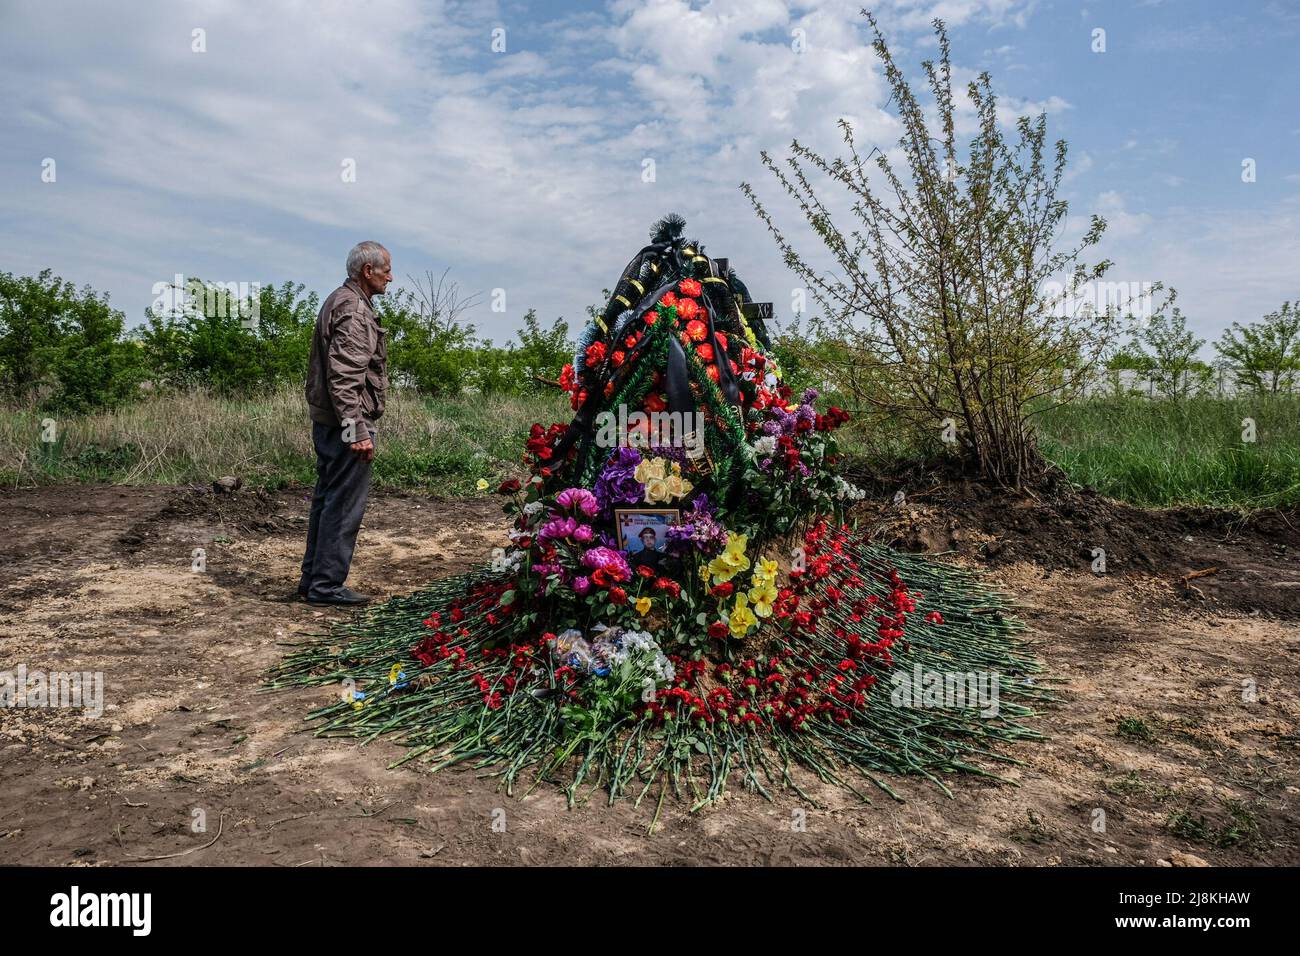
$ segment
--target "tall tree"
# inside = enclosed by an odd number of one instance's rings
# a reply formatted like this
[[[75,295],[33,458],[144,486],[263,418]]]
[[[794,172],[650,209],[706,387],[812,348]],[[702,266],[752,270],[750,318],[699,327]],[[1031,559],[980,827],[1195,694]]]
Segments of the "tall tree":
[[[1066,142],[1047,148],[1045,115],[1017,120],[1013,139],[1004,135],[989,74],[985,73],[965,88],[978,126],[960,160],[949,43],[943,21],[934,20],[940,57],[922,64],[937,116],[932,124],[893,57],[873,17],[864,11],[903,132],[898,145],[904,166],[880,148],[862,156],[850,123],[838,121],[848,156],[830,159],[795,140],[782,168],[764,151],[762,161],[802,211],[838,269],[828,273],[799,253],[747,182],[741,187],[781,248],[786,263],[808,286],[849,359],[847,380],[871,384],[856,391],[857,403],[921,437],[953,443],[971,469],[996,482],[1013,485],[1036,479],[1044,469],[1030,420],[1036,405],[1087,377],[1062,375],[1067,366],[1086,372],[1099,361],[1121,327],[1117,308],[1073,314],[1064,305],[1109,269],[1109,261],[1086,267],[1079,256],[1100,239],[1106,223],[1095,215],[1079,243],[1062,251],[1055,249],[1069,208],[1058,193],[1066,165]],[[844,191],[852,226],[836,226],[835,197],[825,199],[812,180],[819,174]]]
[[[1281,309],[1264,316],[1262,320],[1245,326],[1234,322],[1215,345],[1216,350],[1235,374],[1238,386],[1257,393],[1275,393],[1291,390],[1300,379],[1300,303],[1295,306],[1289,301],[1283,303]]]
[[[1158,312],[1149,318],[1135,334],[1131,351],[1139,360],[1139,368],[1161,395],[1180,401],[1198,388],[1207,386],[1212,372],[1206,364],[1197,360],[1197,353],[1206,342],[1187,329],[1185,317],[1178,307],[1174,306],[1171,313]]]

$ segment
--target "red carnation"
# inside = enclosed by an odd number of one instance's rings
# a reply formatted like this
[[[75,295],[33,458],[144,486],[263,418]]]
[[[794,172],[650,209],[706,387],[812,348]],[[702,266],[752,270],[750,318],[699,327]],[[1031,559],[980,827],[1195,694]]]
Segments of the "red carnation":
[[[696,351],[698,356],[706,363],[714,361],[714,354],[712,346],[706,342],[697,346]]]
[[[610,598],[613,603],[619,605],[625,604],[627,600],[627,594],[625,590],[616,586],[609,589]]]
[[[652,326],[658,321],[658,314],[656,310],[652,309],[643,314],[643,320],[647,326]]]
[[[702,290],[702,284],[697,280],[688,278],[680,281],[677,288],[686,295],[691,296],[697,296],[701,294]]]
[[[699,320],[695,320],[688,323],[686,327],[686,333],[689,338],[696,342],[701,342],[706,338],[708,333],[707,326]]]
[[[503,495],[509,495],[517,493],[520,489],[521,485],[518,479],[512,478],[501,483],[496,491]]]
[[[684,298],[677,301],[677,313],[679,318],[687,321],[695,319],[701,312],[699,305],[694,299],[688,298]]]
[[[726,637],[729,629],[727,623],[723,621],[715,621],[709,625],[707,633],[710,638],[717,639],[722,639]]]
[[[724,599],[728,598],[733,594],[735,586],[732,582],[728,581],[720,584],[711,589],[710,593],[714,598]]]
[[[672,307],[677,305],[678,301],[676,294],[670,290],[662,296],[660,300],[660,305],[667,307]]]

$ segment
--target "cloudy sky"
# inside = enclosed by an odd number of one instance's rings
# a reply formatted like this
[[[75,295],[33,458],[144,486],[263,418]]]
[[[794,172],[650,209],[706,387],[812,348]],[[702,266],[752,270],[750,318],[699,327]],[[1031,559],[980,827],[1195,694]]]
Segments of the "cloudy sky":
[[[324,295],[341,281],[346,250],[358,239],[377,238],[392,248],[397,277],[448,270],[463,290],[485,296],[469,318],[488,336],[506,338],[528,308],[578,321],[644,240],[652,220],[676,210],[713,255],[728,255],[753,292],[788,319],[794,282],[737,185],[748,180],[780,210],[778,187],[758,164],[760,149],[781,153],[793,138],[833,150],[840,116],[854,123],[860,141],[890,146],[899,136],[858,9],[862,2],[615,0],[609,3],[443,2],[439,0],[99,0],[0,0],[0,270],[32,274],[44,268],[107,292],[132,323],[141,321],[156,284],[181,274],[228,282],[301,282]],[[1114,260],[1116,281],[1172,283],[1194,328],[1212,339],[1231,321],[1248,321],[1300,295],[1300,0],[1106,0],[878,0],[872,5],[900,61],[909,69],[935,53],[930,18],[948,21],[959,79],[987,68],[1010,111],[1048,112],[1050,134],[1072,144],[1067,198],[1077,222],[1097,211],[1111,222],[1101,253]],[[505,312],[490,311],[493,289],[504,289]],[[1254,160],[1255,181],[1242,182],[1246,159]],[[1105,52],[1094,52],[1098,30],[1105,30]]]

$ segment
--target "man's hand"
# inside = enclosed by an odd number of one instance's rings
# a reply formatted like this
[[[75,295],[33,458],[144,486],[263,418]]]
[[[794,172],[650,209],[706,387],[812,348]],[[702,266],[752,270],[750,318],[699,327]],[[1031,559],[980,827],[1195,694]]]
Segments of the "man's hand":
[[[350,450],[354,453],[363,457],[368,462],[373,461],[375,450],[373,442],[369,437],[363,440],[351,443]]]

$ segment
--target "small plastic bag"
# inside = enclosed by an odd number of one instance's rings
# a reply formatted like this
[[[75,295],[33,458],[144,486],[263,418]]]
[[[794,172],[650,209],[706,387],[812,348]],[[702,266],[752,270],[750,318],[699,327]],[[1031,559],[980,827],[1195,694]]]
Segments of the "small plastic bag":
[[[552,654],[556,662],[583,673],[591,673],[594,662],[591,646],[577,629],[568,629],[556,637],[552,644]]]

